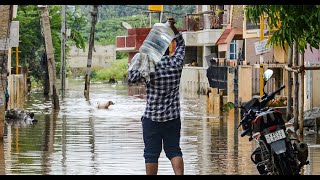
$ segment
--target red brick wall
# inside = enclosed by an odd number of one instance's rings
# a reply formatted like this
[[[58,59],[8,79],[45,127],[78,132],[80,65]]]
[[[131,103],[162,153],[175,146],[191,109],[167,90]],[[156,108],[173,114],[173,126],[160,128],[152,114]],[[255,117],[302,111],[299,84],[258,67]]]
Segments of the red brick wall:
[[[126,37],[126,47],[136,47],[136,36],[134,35],[130,35]]]
[[[121,37],[117,37],[117,43],[116,47],[119,48],[131,47],[135,47],[135,50],[138,50],[141,46],[143,42],[147,36],[151,29],[149,28],[135,28],[131,29],[128,29],[128,35],[126,38],[126,45],[123,38]]]
[[[143,42],[149,33],[151,29],[152,28],[134,28],[132,29],[128,29],[128,36],[126,37],[117,37],[117,42],[116,47],[119,48],[131,47],[135,47],[135,48],[134,52],[129,52],[128,55],[128,63],[130,63],[132,58],[136,54],[143,43]],[[172,42],[172,47],[170,50],[170,54],[174,53],[176,46],[174,39]],[[126,40],[126,45],[125,42],[125,38]],[[181,30],[180,28],[179,30]]]
[[[131,63],[131,60],[137,52],[129,52],[128,55],[128,63]]]
[[[125,37],[116,37],[116,47],[119,48],[124,48],[125,46]]]

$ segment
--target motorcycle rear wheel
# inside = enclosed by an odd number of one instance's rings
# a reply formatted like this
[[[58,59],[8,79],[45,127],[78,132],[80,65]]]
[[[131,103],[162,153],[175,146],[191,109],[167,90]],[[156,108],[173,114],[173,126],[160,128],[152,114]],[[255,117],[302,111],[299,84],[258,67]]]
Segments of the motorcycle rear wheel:
[[[275,157],[277,157],[277,170],[279,175],[299,175],[299,171],[298,173],[295,166],[294,168],[292,163],[291,163],[293,159],[290,156],[288,152],[283,153],[279,154]]]

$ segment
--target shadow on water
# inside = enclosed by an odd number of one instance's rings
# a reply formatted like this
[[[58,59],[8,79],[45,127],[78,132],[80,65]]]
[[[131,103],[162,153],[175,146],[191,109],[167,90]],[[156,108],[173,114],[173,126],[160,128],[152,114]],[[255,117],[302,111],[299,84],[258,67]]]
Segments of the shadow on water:
[[[6,133],[4,139],[4,143],[0,143],[0,174],[82,174],[87,175],[106,174],[110,175],[115,174],[145,174],[145,168],[143,156],[143,147],[142,130],[140,118],[145,108],[144,87],[135,87],[129,88],[122,85],[92,84],[90,88],[90,100],[86,101],[83,95],[84,83],[80,81],[69,81],[69,88],[65,93],[60,103],[61,108],[59,112],[52,112],[50,100],[44,99],[41,93],[32,93],[25,102],[25,109],[34,112],[39,123],[32,125],[20,122],[6,123]],[[185,169],[185,174],[205,175],[210,174],[258,174],[250,158],[250,154],[255,148],[255,143],[249,142],[247,137],[241,138],[237,126],[239,121],[234,119],[232,110],[229,114],[221,116],[206,113],[205,96],[182,94],[181,101],[182,126],[181,133],[181,146],[184,155]],[[305,174],[320,174],[319,167],[320,163],[319,140],[317,135],[306,136],[306,141],[311,144],[310,149],[311,165],[305,168]],[[174,174],[170,163],[162,151],[159,161],[159,174]],[[110,100],[116,103],[107,109],[97,109],[97,102],[105,102]]]

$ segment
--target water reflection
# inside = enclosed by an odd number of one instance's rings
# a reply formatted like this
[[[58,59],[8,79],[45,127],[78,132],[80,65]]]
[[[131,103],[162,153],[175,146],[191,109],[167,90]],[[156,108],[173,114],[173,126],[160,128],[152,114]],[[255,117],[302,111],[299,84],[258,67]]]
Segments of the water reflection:
[[[4,143],[0,142],[0,175],[5,175],[5,166],[6,168],[5,163],[5,158],[4,151],[5,153],[4,148]]]
[[[69,87],[61,101],[61,110],[57,112],[51,112],[51,102],[47,99],[43,99],[42,94],[38,93],[31,94],[25,102],[25,109],[35,112],[35,117],[39,122],[34,125],[22,124],[18,122],[6,124],[4,143],[0,144],[0,174],[83,174],[87,175],[104,174],[145,174],[145,168],[143,156],[143,144],[140,118],[144,110],[145,106],[142,90],[136,87],[128,91],[127,87],[119,85],[115,86],[103,84],[91,84],[90,98],[88,102],[83,96],[83,82],[70,81]],[[247,137],[241,138],[237,129],[238,121],[234,119],[232,112],[221,117],[206,113],[205,96],[181,94],[182,114],[181,146],[184,154],[185,168],[185,174],[195,174],[199,175],[214,174],[258,174],[256,169],[250,159],[250,155],[256,147],[254,142],[249,142]],[[311,165],[305,168],[305,174],[320,174],[318,167],[320,166],[319,139],[318,135],[310,135],[305,140],[310,144]],[[170,163],[162,152],[159,161],[159,174],[174,174]],[[116,104],[107,109],[97,109],[95,104],[99,101],[107,101],[111,100]],[[138,97],[132,95],[137,93]]]

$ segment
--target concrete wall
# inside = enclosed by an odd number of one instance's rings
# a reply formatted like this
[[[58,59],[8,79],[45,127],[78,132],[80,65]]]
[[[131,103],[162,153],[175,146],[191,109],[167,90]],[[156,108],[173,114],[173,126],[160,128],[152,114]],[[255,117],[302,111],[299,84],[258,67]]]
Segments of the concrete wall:
[[[242,65],[243,66],[239,66],[238,83],[238,87],[239,93],[238,91],[239,102],[245,102],[249,101],[252,97],[252,81],[250,80],[252,76],[252,68],[254,67],[250,66]]]
[[[243,5],[233,5],[232,18],[231,27],[237,27],[242,28],[243,26]]]
[[[180,89],[184,91],[184,92],[193,93],[197,93],[200,89],[200,93],[205,94],[207,89],[209,86],[208,80],[206,76],[206,69],[208,68],[198,67],[191,67],[185,66],[183,69],[181,77]]]
[[[320,62],[320,54],[319,49],[312,48],[312,52],[311,49],[310,50],[309,46],[306,46],[308,47],[305,51],[305,62]]]
[[[320,98],[319,94],[320,88],[320,82],[319,84],[320,78],[320,71],[318,70],[314,70],[312,71],[306,71],[305,78],[304,88],[305,92],[304,95],[305,100],[304,107],[306,109],[310,109],[314,107],[319,107],[320,105]],[[305,60],[305,66],[320,66],[320,53],[318,49],[312,48],[312,52],[308,45],[308,48],[306,49],[304,58]]]
[[[23,109],[24,107],[24,103],[25,97],[27,90],[27,84],[25,76],[22,74],[19,74],[15,75],[10,75],[8,78],[8,88],[9,94],[10,96],[8,105],[8,109],[15,108],[19,108]]]
[[[210,45],[214,45],[217,41],[223,32],[223,29],[204,29],[206,30],[198,31],[192,31],[182,32],[183,37],[185,41],[186,46],[195,46]]]
[[[249,39],[245,39],[245,62],[244,64],[250,63],[250,65],[256,64],[257,63],[259,64],[260,59],[259,55],[256,55],[255,50],[254,43],[260,40],[258,39],[260,38],[247,38]],[[272,61],[273,57],[273,49],[271,49],[270,52],[266,53],[263,55],[264,59],[264,63],[266,63]]]
[[[115,46],[113,45],[95,45],[95,53],[93,50],[92,56],[93,58],[92,63],[92,67],[108,67],[112,61],[116,60],[116,55]],[[70,51],[70,55],[67,61],[68,66],[73,67],[86,67],[87,65],[88,51],[88,45],[85,50],[84,52],[82,49],[79,49],[74,46],[72,46]]]
[[[230,68],[232,67],[228,68],[228,74],[227,79],[228,77],[227,86],[227,101],[230,102],[234,102],[235,98],[234,100],[234,80],[235,76],[234,71],[235,68]]]
[[[311,109],[314,107],[319,107],[320,105],[320,98],[319,94],[320,88],[320,75],[319,70],[314,70],[310,71],[306,71],[305,78],[305,84],[304,82],[305,88],[304,86],[305,93],[304,108],[305,110],[310,109]],[[320,62],[307,62],[304,64],[308,67],[312,66],[314,67],[318,67],[320,66]]]

